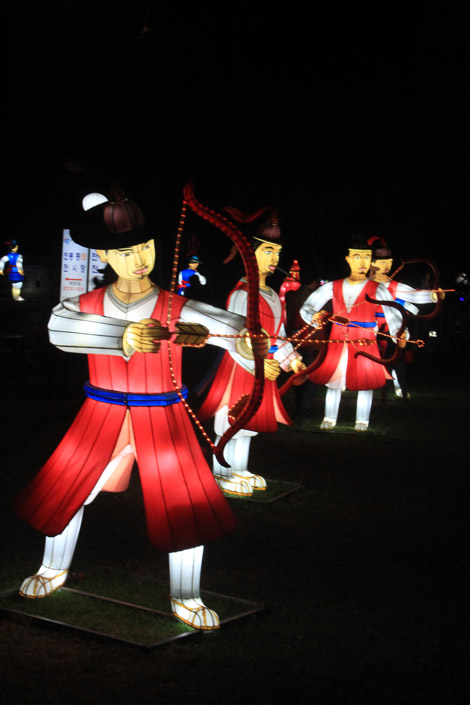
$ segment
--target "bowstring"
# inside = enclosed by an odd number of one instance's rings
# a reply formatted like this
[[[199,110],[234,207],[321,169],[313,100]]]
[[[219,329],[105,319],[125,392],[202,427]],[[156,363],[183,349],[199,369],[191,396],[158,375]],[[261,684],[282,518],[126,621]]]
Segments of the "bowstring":
[[[167,318],[167,327],[170,328],[171,317],[173,298],[175,294],[181,244],[187,212],[187,202],[183,199],[180,217],[176,235],[171,277]],[[170,342],[168,344],[169,369],[173,386],[180,400],[183,404],[188,414],[199,429],[205,439],[210,446],[213,453],[216,447],[210,438],[192,409],[184,397],[178,385],[175,374]]]

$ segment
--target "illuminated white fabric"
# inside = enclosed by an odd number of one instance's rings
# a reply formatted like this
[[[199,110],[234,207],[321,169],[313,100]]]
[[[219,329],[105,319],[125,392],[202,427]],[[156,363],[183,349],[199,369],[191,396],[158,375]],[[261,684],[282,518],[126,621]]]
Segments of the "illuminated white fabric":
[[[97,496],[106,483],[111,477],[125,456],[132,455],[135,459],[135,448],[128,443],[120,452],[113,457],[106,467],[92,491],[84,504],[84,506],[91,504]]]
[[[341,394],[342,390],[339,388],[334,388],[332,387],[327,389],[325,403],[325,419],[337,422],[336,421],[338,416],[339,407],[341,399]]]
[[[215,456],[213,458],[213,469],[214,475],[226,478],[231,477],[234,473],[247,470],[251,436],[258,434],[251,432],[246,432],[242,435],[237,435],[228,441],[224,449],[224,458],[230,466],[228,469],[220,464]],[[221,436],[217,434],[215,440],[217,446]]]
[[[159,290],[156,286],[146,298],[127,306],[112,294],[112,290],[109,286],[104,297],[104,316],[79,312],[79,297],[66,299],[54,308],[48,325],[50,342],[63,351],[90,354],[123,355],[122,340],[126,328],[130,322],[136,322],[152,316]],[[208,304],[192,300],[188,300],[181,310],[180,321],[203,324],[213,333],[220,335],[236,335],[244,327],[245,319],[233,313],[213,307]],[[235,339],[225,338],[209,338],[208,343],[225,349],[235,356]],[[160,321],[165,326],[167,321]]]
[[[84,211],[87,211],[96,206],[109,201],[102,193],[93,192],[86,195],[82,200],[82,206]]]
[[[323,309],[326,304],[333,298],[333,282],[327,282],[309,296],[300,311],[302,318],[307,322],[311,323],[313,315]],[[362,290],[369,283],[367,279],[357,284],[351,284],[344,278],[342,291],[347,310],[343,313],[350,313],[350,318],[354,321],[354,311],[353,306]],[[338,365],[327,385],[328,387],[342,389],[346,389],[346,374],[349,350],[348,345],[344,344]],[[383,309],[387,323],[392,335],[396,334],[402,322],[401,314],[395,309],[384,305]],[[375,297],[379,300],[395,301],[384,285],[378,284]],[[339,316],[344,312],[338,312]]]
[[[179,599],[200,597],[200,582],[203,552],[204,546],[197,547],[175,552],[169,553],[170,585],[170,592],[171,596]]]
[[[273,340],[272,343],[276,343],[280,349],[273,354],[273,358],[277,360],[284,371],[289,371],[293,360],[301,357],[293,348],[291,343],[286,343],[281,340]],[[282,314],[282,305],[277,293],[272,288],[264,289],[259,288],[259,294],[268,304],[273,314],[275,322],[274,328],[277,329],[281,320]],[[231,295],[228,310],[239,315],[246,316],[247,308],[247,291],[240,289],[234,291]],[[254,362],[246,359],[239,355],[231,355],[235,360],[239,364],[247,371],[251,373],[254,371]],[[281,324],[278,334],[283,337],[286,336],[284,324]]]
[[[419,312],[419,308],[413,304],[422,304],[435,303],[435,299],[433,296],[433,292],[428,290],[416,290],[411,287],[410,286],[400,282],[397,287],[395,295],[397,299],[404,301],[403,306],[410,314],[417,315]],[[382,283],[389,289],[391,282]]]
[[[396,297],[407,302],[418,304],[434,303],[435,299],[431,290],[417,290],[406,284],[399,282],[396,291]],[[385,285],[388,288],[391,282],[386,282]]]
[[[370,413],[373,399],[373,390],[360,390],[357,395],[356,414],[356,423],[362,423],[369,424]]]
[[[174,614],[183,621],[199,629],[216,629],[219,625],[219,619],[217,613],[205,606],[200,596],[200,582],[203,554],[203,545],[193,548],[169,554],[170,588],[171,607]]]
[[[346,387],[346,374],[349,349],[348,345],[344,344],[337,367],[327,384],[327,390],[325,404],[324,421],[336,423],[342,392]],[[313,316],[324,308],[327,303],[333,298],[333,282],[328,282],[316,290],[307,298],[300,311],[301,316],[307,323],[311,323]],[[373,390],[360,390],[357,395],[356,412],[356,423],[368,424],[369,420],[373,397]],[[368,280],[355,284],[351,284],[344,278],[342,291],[349,319],[354,320],[354,311],[353,306]],[[384,306],[383,309],[387,323],[392,335],[396,334],[402,323],[401,313],[391,307]],[[375,299],[386,301],[395,301],[387,289],[383,284],[378,284]],[[344,312],[338,312],[339,316]]]
[[[206,277],[196,270],[193,270],[193,274],[190,276],[196,275],[199,279],[201,285],[206,285],[207,281]],[[183,276],[181,271],[178,276],[178,284],[181,286],[183,283]]]
[[[23,257],[20,253],[17,258],[15,266],[16,266],[18,270],[22,271],[23,269]],[[9,260],[8,255],[6,255],[0,259],[0,271],[4,271],[5,266],[6,264]]]
[[[61,534],[54,537],[46,537],[42,564],[37,573],[25,579],[20,588],[20,595],[31,598],[39,598],[44,597],[52,593],[65,583],[72,560],[79,534],[83,516],[84,508],[83,505],[77,512]]]
[[[311,323],[314,315],[324,309],[325,305],[333,298],[333,282],[331,281],[326,283],[310,294],[300,309],[300,313],[303,320],[307,323]],[[346,307],[347,314],[350,312],[359,295],[368,282],[368,279],[355,284],[351,284],[344,278],[342,291]],[[402,323],[402,318],[400,313],[395,308],[384,306],[383,308],[388,327],[392,334],[395,335]],[[383,284],[379,283],[376,290],[375,299],[392,302],[395,300]],[[342,311],[337,313],[342,316]],[[354,320],[354,314],[350,317]]]
[[[122,337],[129,322],[150,318],[155,306],[158,293],[158,286],[150,291],[148,296],[128,306],[115,297],[110,286],[104,295],[104,316],[79,312],[79,297],[67,299],[54,308],[49,324],[50,339],[53,344],[68,352],[121,355],[127,360],[122,351]],[[180,320],[203,324],[213,332],[225,335],[237,334],[244,325],[245,319],[236,314],[217,309],[205,303],[189,300],[181,310]],[[103,472],[97,484],[84,504],[91,503],[118,466],[124,455],[136,453],[130,445],[112,459]],[[231,354],[235,347],[234,338],[209,338],[212,344],[227,348]]]

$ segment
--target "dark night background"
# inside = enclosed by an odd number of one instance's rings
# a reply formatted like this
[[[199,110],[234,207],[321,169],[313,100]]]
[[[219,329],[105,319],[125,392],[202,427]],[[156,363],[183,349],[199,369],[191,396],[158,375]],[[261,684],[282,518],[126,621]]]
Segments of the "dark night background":
[[[139,2],[116,4],[70,1],[22,4],[10,15],[6,149],[8,190],[3,217],[3,233],[19,239],[26,262],[45,251],[58,253],[61,229],[67,219],[67,184],[62,167],[63,159],[83,159],[116,177],[159,223],[161,250],[160,276],[165,277],[176,233],[183,183],[192,178],[198,199],[216,208],[231,204],[250,210],[269,203],[279,209],[286,244],[282,263],[286,269],[292,256],[300,260],[304,280],[319,276],[329,279],[343,275],[343,249],[353,231],[384,235],[400,257],[433,257],[441,267],[445,285],[452,286],[453,276],[467,266],[459,243],[465,243],[468,136],[466,39],[461,7],[452,3],[434,9],[422,3],[396,3],[384,7],[362,2],[346,9],[337,4],[305,10],[243,3],[210,8]],[[222,237],[211,239],[201,222],[189,221],[187,235],[195,233],[201,241],[200,256],[215,269],[229,249]]]
[[[352,232],[382,234],[399,258],[429,257],[439,265],[443,288],[454,288],[457,273],[467,271],[468,67],[464,3],[395,3],[305,4],[229,3],[214,5],[96,0],[27,0],[9,9],[4,117],[2,242],[15,237],[25,258],[26,290],[34,267],[46,267],[59,277],[62,229],[69,224],[70,190],[64,160],[81,160],[116,179],[157,223],[157,281],[168,286],[184,183],[192,179],[198,200],[217,209],[229,204],[250,211],[268,203],[279,210],[284,242],[281,267],[298,258],[304,283],[318,277],[332,279],[345,275],[344,252]],[[302,481],[303,489],[265,509],[241,502],[235,507],[240,526],[227,539],[206,547],[205,587],[268,604],[269,614],[233,624],[199,641],[184,640],[145,655],[136,649],[42,628],[26,620],[3,619],[0,649],[7,702],[182,702],[322,705],[459,705],[468,701],[468,629],[465,624],[468,547],[468,286],[466,302],[448,293],[441,318],[433,320],[438,333],[410,363],[411,402],[374,400],[371,434],[305,432],[297,425],[259,436],[253,444],[253,461],[267,477]],[[46,295],[17,304],[2,280],[2,395],[3,401],[2,512],[7,525],[0,582],[15,581],[35,569],[43,538],[17,519],[10,508],[14,497],[50,454],[81,404],[86,363],[82,356],[65,355],[48,344],[46,324],[59,295],[58,281]],[[166,560],[146,541],[139,486],[124,497],[105,496],[88,509],[75,559],[77,571],[94,569],[103,562],[155,576],[166,571]],[[222,267],[231,246],[227,238],[191,214],[184,231],[183,253],[194,234],[209,282],[202,295],[220,306],[243,270],[239,257]],[[404,280],[419,287],[427,270],[410,266]],[[324,390],[316,391],[312,421],[322,420]],[[355,408],[349,393],[341,404],[345,425]],[[200,363],[187,368],[199,381]],[[278,289],[284,275],[273,275],[272,287]]]

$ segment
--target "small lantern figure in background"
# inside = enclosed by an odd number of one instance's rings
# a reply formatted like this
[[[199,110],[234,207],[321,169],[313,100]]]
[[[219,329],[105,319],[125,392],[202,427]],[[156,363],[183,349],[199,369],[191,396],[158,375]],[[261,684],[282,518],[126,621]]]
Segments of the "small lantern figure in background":
[[[300,276],[300,267],[297,260],[293,260],[291,267],[289,269],[289,273],[284,280],[279,290],[279,296],[283,309],[283,323],[286,324],[286,296],[287,292],[296,291],[301,287]]]
[[[24,279],[23,261],[23,257],[18,251],[19,247],[16,240],[12,240],[6,243],[10,248],[10,253],[0,259],[0,274],[3,275],[6,273],[10,282],[13,300],[21,302],[25,300],[21,296],[21,291]]]
[[[191,288],[191,278],[195,276],[197,277],[200,285],[206,285],[206,277],[199,272],[198,268],[201,263],[198,257],[194,255],[189,258],[188,267],[180,271],[178,277],[178,295],[187,295],[188,291],[187,290]]]
[[[19,593],[28,598],[46,597],[65,583],[80,529],[84,508],[102,491],[124,492],[135,460],[139,468],[149,537],[158,550],[169,553],[171,608],[174,616],[198,629],[216,629],[219,623],[218,615],[203,604],[200,593],[200,578],[204,544],[234,529],[235,519],[207,464],[183,402],[188,390],[181,381],[182,345],[187,344],[187,335],[178,343],[178,331],[185,322],[200,331],[198,347],[206,341],[208,330],[220,336],[237,336],[245,326],[244,317],[163,291],[148,278],[155,264],[154,231],[137,204],[119,193],[93,201],[88,210],[78,214],[70,230],[76,243],[96,248],[101,260],[108,263],[117,275],[115,283],[65,301],[55,307],[49,323],[50,341],[64,351],[88,354],[90,379],[84,387],[87,400],[55,452],[16,500],[16,510],[29,524],[46,535],[43,563],[36,574],[24,580]],[[234,337],[213,337],[211,343],[235,352]]]
[[[370,354],[380,357],[376,339],[377,329],[376,312],[383,307],[368,302],[365,297],[392,302],[393,298],[384,286],[367,278],[372,256],[372,249],[365,241],[352,242],[345,258],[350,268],[349,276],[344,279],[328,282],[316,289],[306,300],[301,309],[301,315],[304,321],[320,328],[328,315],[323,307],[332,300],[333,314],[346,320],[335,322],[333,316],[329,343],[326,356],[321,365],[308,376],[313,383],[327,386],[324,418],[319,428],[332,431],[336,425],[342,391],[346,389],[358,392],[356,410],[355,430],[360,432],[368,429],[374,389],[382,387],[390,377],[382,365],[363,356],[356,357],[357,345],[365,346]],[[402,324],[402,317],[396,309],[386,306],[383,310],[392,336],[398,332]],[[356,342],[352,350],[350,343]]]
[[[283,321],[283,308],[277,293],[266,284],[266,279],[276,271],[282,246],[281,233],[276,213],[272,213],[269,219],[262,224],[252,240],[259,271],[260,317],[261,326],[271,338],[270,354],[264,362],[265,384],[261,405],[245,429],[239,430],[228,443],[225,450],[226,458],[231,467],[226,469],[213,457],[213,472],[219,486],[227,494],[250,496],[255,491],[266,490],[266,479],[250,471],[248,466],[251,438],[261,432],[276,432],[278,423],[292,424],[280,398],[276,380],[281,370],[298,372],[304,367],[301,356],[293,350],[292,345],[278,340],[276,336],[285,336]],[[250,390],[254,366],[251,351],[247,345],[245,355],[241,352],[236,364],[230,355],[224,355],[209,392],[198,413],[200,419],[205,420],[215,416],[214,429],[218,440],[229,426],[229,410]],[[247,309],[247,282],[243,277],[228,296],[227,310],[245,316]],[[239,212],[231,208],[230,213],[235,216]]]

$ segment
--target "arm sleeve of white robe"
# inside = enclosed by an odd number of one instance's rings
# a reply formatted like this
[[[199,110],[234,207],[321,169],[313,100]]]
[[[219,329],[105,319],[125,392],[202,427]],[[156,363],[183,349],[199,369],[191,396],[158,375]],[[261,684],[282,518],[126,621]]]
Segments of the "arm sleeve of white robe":
[[[183,307],[180,314],[180,320],[184,322],[201,324],[205,326],[209,329],[210,333],[222,336],[238,335],[245,326],[245,316],[229,311],[217,308],[203,302],[190,299]],[[224,337],[209,337],[208,343],[228,350],[237,361],[239,356],[235,353],[236,347],[236,339]]]
[[[124,356],[122,341],[125,330],[129,324],[129,321],[81,312],[79,297],[66,299],[53,309],[48,325],[50,342],[63,351],[87,354],[102,354]]]
[[[397,300],[398,299],[405,301],[404,308],[414,314],[419,314],[419,309],[413,304],[424,304],[435,303],[437,300],[437,295],[435,292],[427,290],[416,290],[408,285],[401,283],[399,283],[397,287],[395,295]]]
[[[300,315],[305,322],[311,325],[313,316],[324,308],[324,307],[333,297],[333,282],[330,281],[321,286],[309,295],[300,309]]]
[[[74,352],[88,354],[97,354],[120,355],[124,357],[122,341],[124,333],[130,321],[120,319],[81,312],[79,298],[75,297],[63,301],[54,308],[48,325],[50,342],[65,352]],[[213,333],[224,336],[238,334],[245,325],[245,318],[200,302],[190,300],[181,310],[180,319],[185,322],[200,323],[205,326]],[[235,338],[209,338],[209,343],[231,351],[235,351]]]
[[[197,271],[195,271],[195,273],[198,277],[201,285],[206,285],[207,281],[206,277],[199,272]]]
[[[390,333],[394,337],[402,324],[402,317],[399,311],[392,307],[388,306],[384,306],[382,309],[384,313]],[[393,297],[385,286],[381,284],[378,284],[376,292],[376,299],[380,300],[395,302]],[[406,329],[405,332],[408,339],[409,336],[408,332]]]
[[[277,340],[277,344],[279,348],[274,354],[273,357],[277,360],[284,371],[289,371],[291,368],[291,363],[297,359],[302,359],[301,355],[296,351],[294,349],[291,343],[281,340]],[[283,323],[279,330],[279,335],[282,337],[287,337]]]
[[[242,316],[246,322],[247,302],[247,293],[242,290],[236,290],[231,295],[227,307],[227,311],[238,316]],[[251,374],[254,374],[255,365],[253,360],[246,359],[238,353],[231,350],[230,351],[231,356],[237,364],[241,366],[244,370]]]
[[[273,356],[279,363],[282,369],[286,371],[290,370],[292,361],[301,357],[293,348],[291,344],[284,341],[277,340],[276,342],[279,348]],[[228,310],[241,315],[245,316],[247,309],[247,302],[248,296],[245,290],[241,289],[235,291],[231,296],[228,306]],[[234,360],[248,372],[254,373],[254,361],[246,359],[237,353],[233,354],[231,353]],[[282,324],[278,335],[285,336],[284,326]],[[282,311],[281,306],[279,308],[279,315],[281,315]]]

